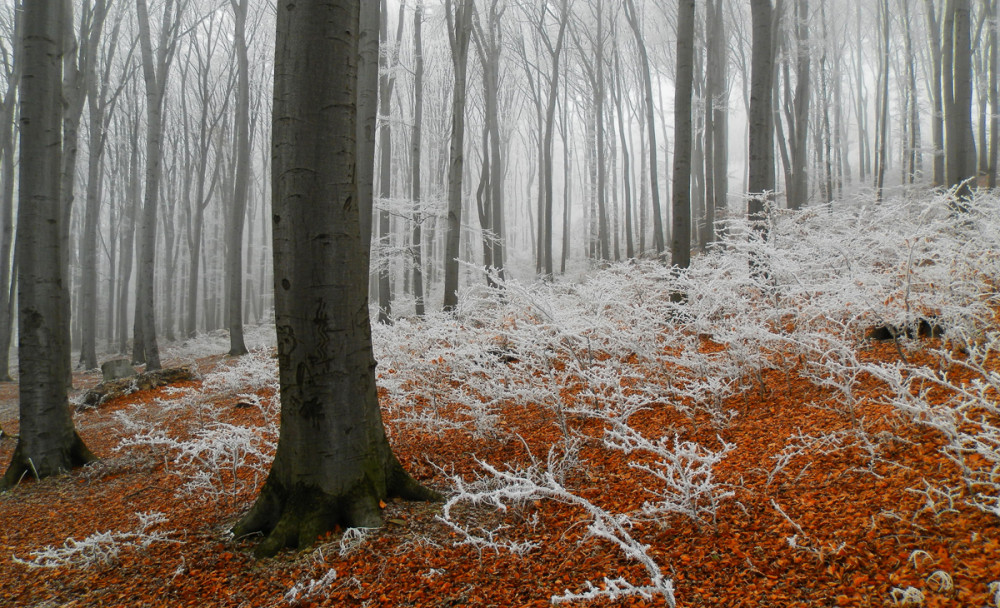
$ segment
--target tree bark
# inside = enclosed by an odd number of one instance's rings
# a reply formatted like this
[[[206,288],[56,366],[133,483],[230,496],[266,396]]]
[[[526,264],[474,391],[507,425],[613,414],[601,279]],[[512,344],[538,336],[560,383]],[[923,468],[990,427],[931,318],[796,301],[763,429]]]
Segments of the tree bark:
[[[381,524],[380,501],[392,496],[429,500],[438,496],[415,482],[402,468],[387,442],[376,393],[365,267],[361,236],[355,169],[357,104],[356,85],[359,3],[342,0],[306,0],[278,7],[273,120],[273,217],[275,304],[282,409],[278,448],[268,478],[253,508],[233,530],[237,536],[260,531],[266,535],[254,554],[266,557],[287,546],[302,547],[333,527],[369,527]]]
[[[937,17],[938,13],[933,0],[924,0],[926,24],[930,42],[930,52],[932,63],[932,72],[930,85],[932,101],[932,128],[933,160],[933,185],[940,186],[946,184],[944,141],[944,101],[942,88],[943,84],[943,63],[942,54],[944,50],[941,39],[941,25]]]
[[[147,372],[161,368],[155,328],[155,292],[154,287],[158,206],[159,202],[162,154],[163,101],[165,96],[166,74],[173,52],[173,35],[179,22],[180,0],[167,0],[164,6],[163,20],[155,56],[153,51],[148,10],[146,0],[136,0],[140,45],[147,103],[146,178],[139,246],[140,250],[136,292],[136,334],[134,344],[133,362],[146,364]]]
[[[411,198],[413,206],[413,226],[411,236],[411,252],[413,268],[413,292],[415,303],[415,312],[418,317],[425,316],[423,269],[421,195],[421,151],[423,119],[423,90],[424,68],[422,34],[422,29],[424,5],[423,0],[416,0],[413,25],[414,67],[414,116],[411,139]]]
[[[808,131],[810,100],[810,50],[808,33],[809,9],[807,0],[797,0],[795,7],[796,58],[796,82],[794,102],[794,121],[789,127],[792,142],[791,165],[791,179],[788,185],[788,208],[799,209],[806,203],[808,196],[807,160],[808,140]]]
[[[448,186],[447,224],[445,242],[444,279],[444,298],[443,309],[448,313],[456,308],[459,283],[459,266],[462,214],[462,187],[464,155],[465,108],[466,104],[468,54],[471,32],[471,15],[474,8],[471,0],[446,0],[446,13],[454,74],[454,86],[452,98],[452,120]]]
[[[15,7],[15,17],[12,32],[12,47],[9,59],[4,65],[9,66],[6,74],[7,88],[0,109],[0,181],[2,185],[0,208],[0,382],[10,382],[10,347],[13,333],[14,303],[13,293],[16,286],[15,274],[12,268],[12,259],[14,246],[15,164],[15,120],[17,108],[17,91],[22,63],[21,2],[16,2]]]
[[[250,170],[250,101],[249,64],[246,34],[246,23],[248,11],[248,0],[229,0],[234,12],[234,49],[237,60],[238,80],[236,102],[236,151],[236,159],[232,215],[228,234],[227,273],[229,290],[228,299],[228,321],[230,337],[230,356],[240,356],[248,352],[244,339],[243,322],[243,237],[249,194]]]
[[[773,155],[772,151],[773,141],[772,87],[773,69],[772,33],[771,29],[773,8],[770,0],[751,0],[753,37],[751,56],[750,112],[749,123],[748,217],[755,222],[764,223],[767,203],[773,194],[774,184]]]
[[[971,113],[972,92],[971,81],[971,20],[968,0],[949,0],[947,23],[953,23],[952,48],[951,52],[946,54],[946,67],[949,73],[945,77],[952,82],[950,101],[947,86],[945,91],[947,134],[946,147],[948,184],[957,188],[957,194],[961,201],[971,196],[970,180],[975,177],[975,164],[976,158]],[[952,57],[951,66],[947,65],[948,54]]]
[[[76,432],[70,413],[67,391],[69,346],[66,340],[68,321],[63,302],[68,298],[62,241],[61,177],[63,168],[62,147],[62,61],[66,48],[65,30],[67,11],[63,2],[26,2],[23,8],[23,77],[20,84],[21,148],[17,256],[18,260],[19,378],[19,438],[10,464],[0,484],[0,491],[17,485],[23,476],[46,477],[92,461],[94,457]]]
[[[878,126],[876,152],[876,174],[875,188],[877,201],[882,201],[887,158],[888,111],[890,43],[889,37],[890,33],[889,11],[888,0],[880,0],[879,5],[880,34],[879,38],[881,50],[879,74],[880,89],[878,98],[879,104]]]
[[[675,115],[674,122],[675,126],[673,172],[673,214],[671,248],[671,265],[677,268],[686,268],[690,267],[691,251],[691,191],[692,99],[694,56],[695,0],[680,0],[678,7],[675,92],[674,105]]]
[[[635,5],[633,0],[625,0],[624,6],[626,16],[635,39],[640,58],[639,68],[642,75],[643,81],[648,138],[651,187],[653,214],[653,242],[657,255],[662,254],[665,248],[662,212],[660,203],[658,169],[657,162],[657,145],[653,99],[653,88],[650,71],[650,63],[641,30]]]

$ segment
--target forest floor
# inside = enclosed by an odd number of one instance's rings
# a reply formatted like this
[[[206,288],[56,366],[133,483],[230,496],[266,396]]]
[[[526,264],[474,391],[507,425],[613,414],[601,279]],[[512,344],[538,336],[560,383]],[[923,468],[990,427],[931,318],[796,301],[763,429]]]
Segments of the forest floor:
[[[1000,357],[985,354],[973,370],[963,350],[937,337],[877,343],[855,332],[849,373],[831,363],[831,350],[816,355],[806,340],[750,358],[736,390],[719,390],[701,407],[680,394],[681,362],[706,370],[761,339],[676,330],[646,350],[642,327],[621,349],[590,335],[585,352],[569,345],[575,311],[542,323],[541,291],[507,287],[506,306],[531,299],[533,314],[485,312],[461,331],[495,322],[473,355],[431,321],[376,328],[375,341],[398,340],[379,352],[379,388],[387,429],[400,461],[418,480],[452,498],[474,490],[493,499],[434,503],[388,502],[381,529],[336,531],[312,546],[259,561],[250,556],[255,538],[233,538],[227,532],[254,501],[273,449],[277,415],[273,350],[263,347],[238,360],[216,354],[166,362],[196,364],[201,379],[120,397],[74,415],[78,431],[101,461],[57,478],[25,482],[0,497],[0,606],[36,607],[185,606],[255,607],[276,606],[546,606],[563,593],[609,592],[618,599],[591,601],[595,605],[677,606],[889,606],[982,607],[1000,603],[1000,521],[987,496],[973,494],[968,476],[986,471],[986,487],[996,489],[995,452],[957,453],[948,446],[979,423],[983,442],[996,441],[996,384],[979,392],[984,411],[968,410],[950,437],[939,415],[960,396],[1000,377]],[[599,283],[578,298],[606,318],[638,314],[630,299],[648,303],[658,283],[623,265],[617,287]],[[879,369],[927,370],[933,380],[910,386],[927,408],[908,415]],[[608,436],[618,420],[660,448],[622,449]],[[2,385],[0,423],[7,433],[17,433],[16,385]],[[660,394],[623,414],[600,396],[632,397]],[[482,411],[469,408],[490,386],[508,396]],[[647,589],[649,597],[613,593],[628,582]],[[9,462],[15,440],[0,439],[0,461]],[[77,390],[97,384],[97,375],[76,374]],[[682,507],[654,513],[648,507],[660,499]],[[671,294],[661,289],[651,309],[662,311]],[[545,383],[556,386],[546,401],[532,392]],[[616,379],[602,387],[581,382],[586,376]],[[821,381],[849,377],[849,392]],[[639,325],[611,320],[613,334]],[[620,309],[593,300],[610,293]],[[997,337],[995,302],[992,325],[982,335]],[[795,327],[773,327],[775,337],[787,336]],[[748,321],[735,320],[731,331],[746,331]],[[405,364],[418,372],[401,379]],[[674,345],[686,335],[688,351]],[[479,360],[472,372],[460,365]],[[615,530],[611,541],[598,532]]]
[[[302,604],[336,606],[544,606],[569,587],[606,576],[642,577],[642,569],[604,542],[584,541],[586,516],[568,505],[535,501],[508,515],[516,525],[531,520],[531,537],[541,547],[525,556],[455,545],[455,533],[437,519],[442,505],[396,502],[385,505],[386,526],[343,548],[337,533],[307,549],[256,562],[249,554],[254,539],[227,539],[226,531],[253,500],[255,486],[222,500],[200,501],[177,496],[182,480],[170,471],[165,455],[137,448],[120,452],[115,449],[123,432],[114,414],[135,405],[152,408],[169,387],[132,394],[77,415],[76,422],[84,441],[104,460],[72,474],[39,482],[28,481],[0,498],[0,605],[45,607],[136,606],[283,606],[286,593],[299,581],[336,569],[337,577],[322,596]],[[649,524],[641,532],[657,561],[668,565],[680,606],[891,606],[892,589],[920,588],[926,606],[986,606],[992,581],[1000,581],[1000,526],[996,517],[967,509],[936,515],[913,489],[951,464],[938,453],[942,442],[933,432],[893,425],[893,414],[880,405],[876,383],[863,383],[857,416],[882,422],[868,432],[886,437],[874,459],[857,446],[797,460],[778,481],[766,482],[786,438],[798,433],[816,436],[849,428],[840,414],[811,407],[817,388],[792,373],[767,372],[763,385],[731,399],[740,414],[724,433],[726,441],[739,447],[717,466],[717,479],[737,492],[730,506],[720,510],[715,525],[684,519]],[[473,471],[476,458],[509,463],[526,461],[525,445],[518,439],[490,445],[459,435],[409,433],[395,448],[403,463],[425,484],[449,491],[428,461],[453,463],[452,474]],[[27,559],[32,551],[108,531],[135,530],[135,512],[163,512],[170,532],[146,548],[122,546],[118,555],[88,564],[33,569],[11,558]],[[593,439],[580,450],[584,466],[570,473],[581,494],[610,507],[634,503],[641,486],[623,456],[599,443],[600,424],[581,421]],[[515,407],[503,412],[504,425],[537,454],[560,439],[554,413]],[[632,426],[653,436],[684,422],[668,409],[637,414]],[[224,422],[247,425],[261,424],[259,411],[244,407],[236,396],[215,403]],[[892,361],[899,355],[890,343],[866,347],[864,357]],[[713,444],[717,431],[706,425],[686,438]],[[76,387],[92,386],[100,379],[92,373],[75,375]],[[620,605],[663,605],[663,599],[629,598]],[[0,444],[0,459],[8,462],[15,442],[5,437]],[[0,425],[16,434],[16,418],[8,407]],[[228,364],[224,356],[199,360],[203,369]],[[2,397],[6,405],[17,399],[15,386],[4,385]],[[477,517],[496,517],[495,511],[483,507]]]

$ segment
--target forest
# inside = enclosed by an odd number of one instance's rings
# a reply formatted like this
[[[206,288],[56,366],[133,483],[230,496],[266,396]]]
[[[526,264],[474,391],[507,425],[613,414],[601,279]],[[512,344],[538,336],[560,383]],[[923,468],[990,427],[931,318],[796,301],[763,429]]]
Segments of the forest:
[[[1000,198],[997,183],[1000,90],[997,0],[296,0],[0,0],[0,463],[0,606],[526,606],[558,604],[657,606],[1000,606]]]

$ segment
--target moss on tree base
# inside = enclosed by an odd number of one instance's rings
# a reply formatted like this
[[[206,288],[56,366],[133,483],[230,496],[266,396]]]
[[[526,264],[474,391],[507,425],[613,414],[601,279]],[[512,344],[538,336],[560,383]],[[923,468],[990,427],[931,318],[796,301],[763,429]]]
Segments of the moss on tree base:
[[[265,537],[252,551],[257,559],[271,557],[283,549],[307,547],[323,534],[336,528],[363,527],[368,528],[381,527],[383,523],[379,502],[394,497],[410,500],[437,501],[442,499],[440,494],[421,485],[403,470],[397,459],[393,455],[386,476],[386,488],[381,492],[367,480],[361,480],[349,489],[339,494],[331,494],[318,487],[299,483],[289,487],[279,481],[272,472],[253,507],[231,530],[237,538],[259,533]]]
[[[23,439],[19,438],[18,444],[15,448],[10,465],[0,482],[0,492],[6,491],[16,486],[26,475],[39,479],[62,473],[97,460],[96,456],[89,450],[78,434],[74,431],[73,438],[67,447],[63,449],[58,459],[49,458],[44,462],[35,463],[31,457],[25,454]]]

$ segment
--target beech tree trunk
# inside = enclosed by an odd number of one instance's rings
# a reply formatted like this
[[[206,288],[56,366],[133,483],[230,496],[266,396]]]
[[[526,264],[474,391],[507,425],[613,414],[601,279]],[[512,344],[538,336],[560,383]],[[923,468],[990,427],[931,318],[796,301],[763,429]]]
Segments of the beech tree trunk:
[[[62,242],[61,178],[63,166],[62,149],[62,58],[66,51],[65,26],[69,12],[63,2],[33,2],[23,6],[23,75],[20,85],[20,156],[17,259],[18,267],[19,375],[19,438],[10,464],[0,484],[1,491],[17,484],[24,475],[46,477],[89,462],[95,458],[77,434],[71,417],[67,395],[69,350],[65,301],[68,297]]]
[[[254,554],[266,557],[285,547],[303,547],[334,527],[368,527],[381,525],[380,501],[392,496],[429,500],[438,496],[415,482],[401,467],[386,439],[376,392],[367,291],[366,255],[362,248],[355,162],[374,162],[356,158],[357,112],[356,77],[360,3],[343,0],[303,0],[278,7],[275,63],[272,184],[275,305],[282,412],[277,451],[268,477],[252,510],[233,528],[237,537],[258,531],[266,535]]]
[[[662,212],[660,202],[657,157],[657,144],[653,98],[653,89],[648,56],[641,30],[635,5],[633,0],[625,0],[624,5],[626,17],[632,30],[640,57],[640,64],[639,68],[642,75],[645,101],[644,105],[646,116],[649,147],[649,157],[653,214],[653,242],[657,255],[662,254],[665,248]],[[692,19],[692,29],[694,24]]]
[[[228,320],[230,339],[229,355],[238,356],[249,352],[244,342],[243,319],[243,236],[249,195],[250,167],[250,100],[249,65],[246,35],[246,24],[249,0],[230,0],[235,19],[234,48],[237,60],[238,79],[236,108],[236,159],[232,215],[228,233],[227,274],[229,283],[228,306]]]
[[[771,30],[773,8],[770,0],[751,0],[752,22],[752,42],[749,127],[748,216],[752,221],[761,222],[765,219],[766,203],[773,194],[774,187],[772,90],[773,66],[772,34]]]
[[[163,20],[155,56],[153,51],[147,0],[136,0],[139,35],[147,104],[146,177],[139,245],[140,249],[136,293],[136,309],[133,351],[133,363],[146,363],[147,372],[161,368],[155,328],[155,258],[162,155],[163,101],[165,96],[167,71],[173,52],[173,46],[168,46],[179,22],[180,3],[185,0],[168,0],[164,6]]]
[[[454,74],[454,86],[452,98],[452,118],[450,156],[448,174],[448,196],[444,270],[444,295],[443,310],[452,311],[456,308],[459,282],[459,264],[461,237],[462,207],[462,188],[464,157],[465,108],[466,104],[468,54],[471,32],[471,16],[474,6],[471,0],[455,0],[454,9],[452,0],[446,0],[446,13]]]
[[[972,93],[971,78],[971,20],[968,0],[949,0],[946,27],[953,27],[950,43],[951,51],[945,54],[947,72],[945,78],[952,86],[945,89],[947,138],[946,147],[948,185],[958,188],[957,194],[961,200],[971,196],[970,179],[975,177],[976,157],[971,114]]]
[[[924,0],[925,14],[928,35],[930,43],[930,53],[932,64],[932,72],[930,86],[932,102],[932,142],[934,150],[933,155],[933,185],[940,186],[946,184],[945,167],[944,138],[944,103],[942,86],[943,72],[943,47],[941,37],[941,26],[934,0]]]
[[[423,0],[416,0],[413,25],[414,67],[414,116],[411,139],[411,198],[413,206],[413,225],[411,237],[411,252],[413,268],[413,292],[415,304],[415,312],[418,317],[423,317],[425,313],[423,272],[422,230],[421,197],[421,153],[423,110],[423,85],[424,69],[422,35],[423,10],[424,10]]]
[[[671,264],[679,269],[690,267],[691,251],[691,185],[692,141],[692,99],[694,56],[695,0],[681,0],[678,6],[678,33],[676,51],[676,71],[674,104],[675,116],[675,128],[673,170],[673,214],[671,248]]]
[[[16,279],[11,265],[14,246],[13,214],[14,208],[16,160],[15,155],[15,133],[14,124],[17,106],[17,89],[22,61],[21,38],[21,18],[15,18],[12,34],[13,40],[11,59],[6,73],[7,87],[0,109],[0,183],[2,187],[0,202],[0,382],[10,382],[10,346],[13,332],[14,300],[12,296],[16,286]],[[14,15],[22,14],[19,9]],[[20,1],[15,7],[20,8]]]

